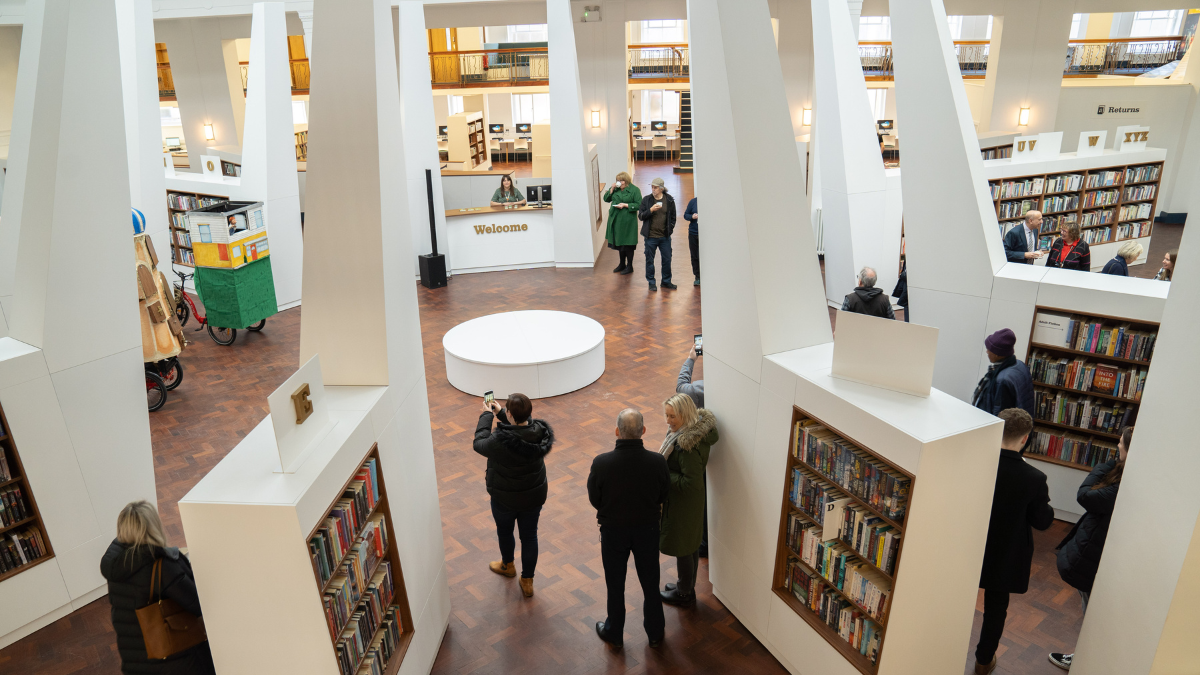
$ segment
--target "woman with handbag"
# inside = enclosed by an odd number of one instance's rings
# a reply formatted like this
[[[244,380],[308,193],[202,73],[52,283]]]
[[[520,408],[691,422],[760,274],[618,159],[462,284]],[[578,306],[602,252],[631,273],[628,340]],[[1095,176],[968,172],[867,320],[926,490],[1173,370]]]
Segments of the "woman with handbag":
[[[107,579],[112,618],[124,675],[215,675],[215,669],[201,618],[201,610],[190,562],[175,547],[167,547],[160,518],[154,506],[143,500],[129,503],[118,516],[117,535],[101,560],[101,573]]]

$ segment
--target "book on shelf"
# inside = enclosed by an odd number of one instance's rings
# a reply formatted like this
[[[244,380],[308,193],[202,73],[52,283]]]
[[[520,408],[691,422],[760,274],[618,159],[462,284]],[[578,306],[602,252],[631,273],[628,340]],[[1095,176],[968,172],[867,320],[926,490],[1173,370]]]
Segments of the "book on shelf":
[[[1063,194],[1044,198],[1042,208],[1044,212],[1052,212],[1072,211],[1078,208],[1079,203],[1079,199],[1078,195]]]
[[[910,479],[868,456],[864,451],[831,430],[811,420],[797,422],[796,431],[797,447],[793,449],[800,459],[819,474],[850,494],[861,499],[893,520],[901,520],[906,510]]]
[[[1091,245],[1102,243],[1106,243],[1112,240],[1113,234],[1111,226],[1086,230],[1081,231],[1081,240]]]
[[[1034,421],[1043,421],[1077,428],[1083,431],[1093,431],[1109,434],[1118,434],[1123,427],[1132,423],[1137,408],[1130,404],[1095,398],[1087,395],[1076,395],[1058,391],[1039,389],[1035,384],[1034,399]]]
[[[1145,166],[1131,167],[1126,169],[1124,182],[1127,184],[1144,182],[1156,180],[1159,178],[1161,171],[1161,165],[1149,165]]]
[[[873,664],[877,662],[882,633],[878,625],[840,595],[830,589],[819,576],[811,575],[798,563],[792,562],[788,565],[786,578],[794,596],[836,632],[838,636]]]
[[[373,519],[367,523],[367,516],[374,508],[379,496],[374,465],[375,461],[373,457],[357,473],[316,533],[309,541],[310,552],[321,584],[325,584],[333,575],[354,546],[357,539],[363,538],[383,528],[383,518]]]
[[[1039,177],[1024,180],[1004,181],[999,184],[999,198],[1010,198],[1030,196],[1043,194],[1044,178]]]
[[[7,454],[4,448],[0,446],[0,483],[9,481],[15,477],[15,473],[9,463]]]
[[[1140,238],[1150,236],[1152,225],[1150,221],[1133,222],[1123,223],[1117,226],[1117,239],[1125,239]]]
[[[1143,367],[1120,368],[1116,366],[1091,362],[1085,357],[1061,357],[1042,350],[1034,350],[1029,359],[1028,365],[1034,384],[1046,384],[1086,392],[1096,392],[1136,401],[1140,400],[1148,371]]]
[[[1127,322],[1114,326],[1106,324],[1102,321],[1080,319],[1071,321],[1074,338],[1072,347],[1076,350],[1100,355],[1147,362],[1151,359],[1157,333],[1133,329]]]
[[[1091,211],[1084,213],[1080,222],[1080,227],[1085,228],[1101,225],[1110,224],[1114,221],[1114,209],[1100,209],[1102,210]]]
[[[1152,200],[1155,196],[1157,185],[1153,184],[1143,184],[1139,185],[1129,186],[1124,189],[1123,201],[1131,201]]]
[[[1087,188],[1093,188],[1114,186],[1120,184],[1122,181],[1124,171],[1118,170],[1103,170],[1088,174]]]
[[[1036,426],[1036,422],[1030,446],[1026,452],[1030,455],[1047,457],[1073,463],[1094,467],[1117,457],[1118,453],[1116,442],[1084,435]]]
[[[1023,217],[1026,212],[1033,210],[1039,210],[1039,199],[1026,199],[1021,201],[1001,202],[999,210],[998,217],[1005,218]]]
[[[29,564],[45,556],[48,550],[40,532],[36,527],[26,526],[0,536],[0,573],[5,573]]]
[[[1083,176],[1079,174],[1066,174],[1051,177],[1046,184],[1046,193],[1077,191],[1082,187],[1083,181]]]
[[[177,248],[176,251],[177,257],[177,261],[181,263],[193,266],[195,265],[195,261],[194,252],[190,250]]]
[[[1122,205],[1119,209],[1119,220],[1147,219],[1151,217],[1152,204],[1149,202],[1142,202],[1142,203]]]
[[[175,230],[172,232],[174,239],[174,243],[178,246],[191,247],[191,242],[190,235],[187,231]]]
[[[380,633],[368,648],[357,673],[361,675],[383,675],[385,669],[399,645],[403,632],[398,607],[392,605],[387,611]]]
[[[6,488],[0,489],[0,526],[9,527],[32,516],[32,512],[26,503],[21,487],[17,485],[13,485]]]
[[[1120,201],[1120,191],[1116,189],[1111,190],[1103,190],[1086,193],[1085,199],[1083,204],[1084,208],[1088,208],[1115,205]]]

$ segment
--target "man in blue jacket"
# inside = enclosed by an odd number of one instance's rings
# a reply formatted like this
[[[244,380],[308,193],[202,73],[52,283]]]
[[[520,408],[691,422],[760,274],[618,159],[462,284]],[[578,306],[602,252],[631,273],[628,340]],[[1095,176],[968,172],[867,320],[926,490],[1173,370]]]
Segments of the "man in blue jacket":
[[[688,235],[691,263],[695,279],[694,286],[700,286],[700,271],[698,229],[697,198],[693,197],[689,202],[685,210],[684,218],[689,224]]]
[[[991,364],[975,390],[973,400],[974,406],[991,414],[998,415],[1000,411],[1010,408],[1021,408],[1034,417],[1034,399],[1033,384],[1030,372],[1025,364],[1017,359],[1014,353],[1016,337],[1012,330],[1005,328],[992,334],[985,339],[985,347]]]
[[[1045,253],[1038,248],[1038,236],[1043,218],[1041,212],[1034,210],[1026,212],[1024,221],[1021,225],[1013,227],[1004,237],[1004,247],[1007,261],[1025,264],[1033,264],[1036,259],[1044,257]]]

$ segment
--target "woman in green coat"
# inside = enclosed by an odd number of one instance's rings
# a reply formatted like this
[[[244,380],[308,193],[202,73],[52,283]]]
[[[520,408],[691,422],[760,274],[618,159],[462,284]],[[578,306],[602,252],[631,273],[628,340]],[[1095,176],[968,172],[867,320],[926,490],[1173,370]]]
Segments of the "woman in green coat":
[[[691,398],[685,394],[676,394],[664,402],[664,414],[669,430],[659,452],[666,458],[670,475],[670,484],[667,500],[662,510],[660,530],[660,552],[677,558],[678,584],[669,584],[661,594],[664,602],[677,605],[692,603],[695,599],[695,587],[706,505],[705,474],[711,446],[719,440],[715,416],[707,409],[697,410]]]
[[[606,237],[609,247],[618,251],[620,258],[620,263],[613,273],[629,274],[633,272],[632,259],[637,244],[639,227],[637,212],[641,202],[642,196],[638,187],[632,184],[629,174],[624,172],[617,174],[615,182],[603,195],[603,200],[611,204],[608,214]]]

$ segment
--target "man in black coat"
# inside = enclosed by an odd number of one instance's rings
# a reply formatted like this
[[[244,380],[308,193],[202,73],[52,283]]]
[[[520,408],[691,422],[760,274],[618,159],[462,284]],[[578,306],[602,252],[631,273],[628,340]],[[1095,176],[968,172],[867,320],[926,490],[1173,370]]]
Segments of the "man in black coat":
[[[640,233],[644,240],[644,248],[646,260],[646,276],[650,291],[656,291],[654,260],[655,251],[660,251],[662,267],[662,288],[674,290],[678,287],[672,283],[672,272],[671,268],[672,252],[671,238],[676,222],[676,207],[673,197],[666,192],[664,179],[656,177],[651,182],[651,193],[643,197],[637,216],[642,222]]]
[[[643,609],[645,629],[652,647],[662,643],[665,631],[665,619],[659,589],[659,521],[662,505],[667,497],[670,481],[666,460],[659,453],[646,450],[641,439],[645,432],[643,416],[633,409],[625,409],[617,417],[615,450],[594,457],[587,484],[589,500],[597,510],[601,539],[601,552],[607,590],[607,620],[595,624],[600,639],[617,646],[622,645],[625,616],[624,590],[629,554],[633,554],[635,567],[644,597]]]
[[[1025,264],[1033,264],[1036,259],[1044,257],[1046,253],[1039,249],[1038,242],[1039,232],[1043,218],[1041,212],[1033,210],[1026,213],[1022,224],[1014,227],[1005,234],[1003,242],[1006,258],[1010,262]]]
[[[876,288],[877,274],[872,267],[864,267],[857,276],[858,286],[854,291],[846,295],[841,310],[882,318],[895,319],[889,296],[883,293],[882,289]]]
[[[1033,421],[1028,413],[1018,407],[999,411],[1004,427],[989,526],[980,579],[980,588],[984,589],[984,614],[980,637],[975,654],[977,675],[987,675],[997,667],[995,654],[1002,636],[1010,594],[1027,592],[1034,549],[1032,529],[1045,530],[1051,525],[1054,515],[1049,496],[1046,476],[1025,462],[1020,453],[1032,431]]]
[[[486,486],[491,499],[491,509],[497,528],[502,560],[490,562],[489,567],[493,572],[510,578],[516,575],[514,563],[515,551],[514,524],[518,527],[522,548],[522,569],[520,585],[525,597],[533,596],[533,581],[538,555],[537,527],[541,509],[547,499],[548,485],[544,457],[551,451],[554,440],[553,430],[545,421],[531,418],[533,404],[524,394],[512,393],[507,400],[507,413],[512,413],[513,421],[509,422],[506,412],[494,400],[484,405],[484,411],[479,418],[473,444],[474,451],[487,458]]]
[[[1034,394],[1032,378],[1027,366],[1016,358],[1014,351],[1016,337],[1012,330],[1005,328],[992,334],[985,339],[985,348],[991,364],[987,372],[977,386],[972,400],[975,407],[995,415],[1008,408],[1021,408],[1034,417]]]

